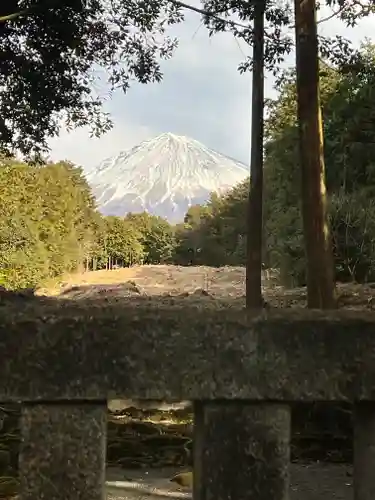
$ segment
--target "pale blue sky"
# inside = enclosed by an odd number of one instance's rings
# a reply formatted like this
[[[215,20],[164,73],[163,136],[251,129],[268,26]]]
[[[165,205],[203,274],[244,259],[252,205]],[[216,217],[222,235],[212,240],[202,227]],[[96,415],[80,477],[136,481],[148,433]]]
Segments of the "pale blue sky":
[[[90,139],[89,130],[81,129],[70,132],[62,131],[59,137],[50,141],[51,151],[51,160],[68,159],[85,167],[91,167],[108,157],[130,148],[142,141],[164,132],[170,132],[191,137],[218,151],[248,164],[250,141],[250,121],[251,73],[240,75],[237,70],[237,66],[246,55],[251,54],[251,48],[243,44],[239,44],[230,34],[221,34],[209,39],[206,29],[201,24],[199,15],[191,12],[186,14],[185,22],[173,29],[180,42],[173,59],[163,63],[164,78],[162,83],[147,85],[134,84],[127,94],[116,92],[111,100],[106,103],[106,110],[111,113],[114,123],[114,129],[99,139]],[[375,16],[365,19],[356,29],[348,29],[336,20],[329,21],[320,25],[320,31],[327,35],[340,34],[350,38],[357,43],[367,37],[375,40]],[[266,96],[275,96],[272,77],[267,75],[265,87]],[[293,65],[293,55],[288,62]]]

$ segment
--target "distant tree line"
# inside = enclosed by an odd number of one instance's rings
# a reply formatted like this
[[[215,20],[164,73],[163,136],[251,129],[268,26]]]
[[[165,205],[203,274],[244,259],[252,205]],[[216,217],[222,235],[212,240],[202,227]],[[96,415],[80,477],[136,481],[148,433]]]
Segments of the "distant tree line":
[[[143,212],[135,214],[131,213],[123,217],[109,216],[101,217],[101,223],[96,234],[96,244],[93,251],[86,258],[86,269],[94,270],[103,269],[112,269],[116,267],[127,267],[138,264],[160,264],[167,263],[172,261],[175,245],[174,228],[163,218]]]

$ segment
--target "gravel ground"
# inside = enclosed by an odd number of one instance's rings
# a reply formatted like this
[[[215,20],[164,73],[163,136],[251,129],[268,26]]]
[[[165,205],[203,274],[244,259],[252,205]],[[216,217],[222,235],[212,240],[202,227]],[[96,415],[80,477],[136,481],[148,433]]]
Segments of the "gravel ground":
[[[291,464],[291,477],[290,500],[353,500],[353,493],[351,471],[351,467],[346,465],[326,464],[311,464],[307,465],[297,464]],[[109,481],[132,480],[145,485],[151,489],[156,488],[169,491],[171,495],[175,492],[178,492],[176,496],[169,498],[179,498],[188,497],[186,490],[174,488],[169,479],[177,469],[169,469],[155,470],[145,471],[109,470],[107,476]],[[141,487],[133,492],[119,488],[107,487],[107,500],[160,500],[169,496],[158,496],[147,494],[147,489],[142,492]],[[185,496],[180,494],[185,492]]]

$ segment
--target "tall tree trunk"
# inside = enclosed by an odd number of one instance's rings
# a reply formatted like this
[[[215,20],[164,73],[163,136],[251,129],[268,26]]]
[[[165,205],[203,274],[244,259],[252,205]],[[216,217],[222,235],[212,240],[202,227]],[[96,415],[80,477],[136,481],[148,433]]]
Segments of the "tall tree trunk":
[[[264,124],[264,16],[265,0],[255,0],[254,9],[253,67],[252,91],[251,152],[250,183],[249,191],[247,231],[247,255],[246,278],[246,308],[261,308],[263,304],[261,283],[262,271],[262,264],[263,190],[263,146]]]
[[[328,224],[323,143],[323,135],[319,88],[319,70],[318,45],[315,0],[295,0],[297,95],[300,144],[301,177],[302,185],[302,206],[305,249],[307,261],[307,289],[308,307],[327,309],[335,307],[335,288],[331,238]]]

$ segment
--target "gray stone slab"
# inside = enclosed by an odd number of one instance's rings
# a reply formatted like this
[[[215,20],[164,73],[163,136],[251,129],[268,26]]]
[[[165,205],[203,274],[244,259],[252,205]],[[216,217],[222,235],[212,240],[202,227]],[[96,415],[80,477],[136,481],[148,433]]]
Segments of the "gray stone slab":
[[[20,500],[103,500],[105,496],[106,412],[106,404],[90,404],[73,405],[67,404],[47,404],[27,405],[23,407],[21,418],[21,434],[22,440],[19,460],[20,474]]]
[[[288,407],[274,404],[249,404],[242,402],[235,402],[226,405],[212,402],[200,404],[196,411],[194,442],[194,500],[289,500],[290,428],[290,411]]]
[[[371,402],[363,402],[355,405],[354,410],[354,500],[373,500],[375,497],[375,476],[374,472],[375,468],[375,403]]]
[[[0,365],[0,400],[42,400],[136,398],[172,400],[214,399],[289,400],[348,400],[375,399],[375,314],[343,312],[299,311],[272,311],[253,317],[244,311],[227,308],[180,307],[126,306],[122,304],[103,306],[60,305],[63,301],[56,301],[57,305],[35,305],[24,308],[0,308],[0,357],[3,361]]]

